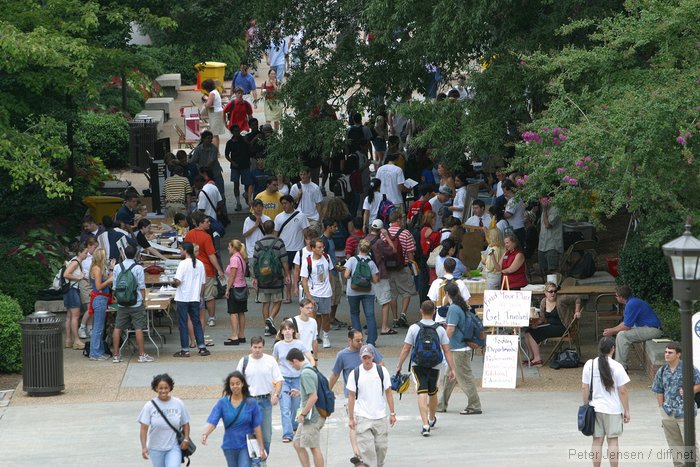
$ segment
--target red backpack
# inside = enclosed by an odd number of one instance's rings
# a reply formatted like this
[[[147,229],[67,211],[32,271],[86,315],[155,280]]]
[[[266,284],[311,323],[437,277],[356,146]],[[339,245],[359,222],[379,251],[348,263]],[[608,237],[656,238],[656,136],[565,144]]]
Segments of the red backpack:
[[[394,244],[396,249],[385,255],[384,259],[385,265],[388,270],[398,270],[402,269],[405,265],[405,259],[402,246],[399,238],[401,233],[407,229],[401,228],[397,232],[393,237],[390,233],[389,238]]]

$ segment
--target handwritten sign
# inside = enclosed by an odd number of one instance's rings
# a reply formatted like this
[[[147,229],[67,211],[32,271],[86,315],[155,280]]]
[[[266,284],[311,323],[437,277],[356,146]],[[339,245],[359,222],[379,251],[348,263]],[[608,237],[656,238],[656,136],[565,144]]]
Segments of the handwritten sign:
[[[519,337],[515,335],[486,335],[486,346],[484,357],[482,383],[482,387],[487,388],[515,388],[517,376],[518,342]]]
[[[529,323],[531,303],[531,291],[486,290],[484,292],[484,307],[483,322],[484,326],[509,327],[527,327]]]

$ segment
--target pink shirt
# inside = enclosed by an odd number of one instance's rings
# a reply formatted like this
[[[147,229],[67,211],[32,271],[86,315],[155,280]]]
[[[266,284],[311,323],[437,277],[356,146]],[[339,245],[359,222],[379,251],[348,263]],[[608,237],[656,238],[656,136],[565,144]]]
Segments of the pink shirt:
[[[236,275],[233,283],[233,287],[246,287],[245,272],[246,265],[243,259],[241,254],[238,252],[231,256],[230,260],[225,272],[229,275],[232,269],[236,268]]]

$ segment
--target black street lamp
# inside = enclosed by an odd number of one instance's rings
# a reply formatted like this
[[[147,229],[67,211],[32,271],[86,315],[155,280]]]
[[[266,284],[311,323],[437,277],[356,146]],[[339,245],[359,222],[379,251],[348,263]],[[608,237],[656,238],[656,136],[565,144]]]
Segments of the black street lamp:
[[[681,340],[683,365],[684,423],[685,466],[695,466],[695,440],[694,391],[692,343],[692,325],[691,320],[695,301],[700,300],[700,240],[692,236],[690,218],[685,226],[685,231],[683,235],[667,243],[662,247],[664,254],[667,258],[673,281],[673,299],[679,303],[681,316]]]

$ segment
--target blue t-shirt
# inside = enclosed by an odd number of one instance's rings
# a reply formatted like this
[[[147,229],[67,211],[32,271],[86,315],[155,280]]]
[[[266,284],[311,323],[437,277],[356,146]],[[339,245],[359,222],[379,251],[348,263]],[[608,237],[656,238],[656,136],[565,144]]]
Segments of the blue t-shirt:
[[[623,319],[624,325],[631,328],[636,327],[650,327],[661,328],[661,324],[659,319],[650,305],[646,302],[640,299],[633,297],[629,297],[625,306]]]
[[[237,408],[233,407],[228,396],[224,396],[218,400],[215,406],[206,421],[215,427],[221,419],[225,427],[231,424],[236,416],[239,410],[243,410],[233,425],[225,429],[223,441],[221,447],[223,449],[241,449],[246,448],[247,444],[246,438],[247,434],[254,433],[255,428],[261,426],[262,420],[262,416],[259,407],[253,398],[245,398]]]
[[[454,331],[449,341],[449,346],[451,350],[461,349],[467,347],[463,340],[464,336],[462,331],[465,325],[465,318],[464,311],[454,303],[449,305],[446,321],[448,326],[453,325],[454,327]]]
[[[273,355],[278,361],[281,373],[283,377],[300,377],[300,371],[295,369],[286,358],[289,351],[293,348],[299,349],[304,354],[310,351],[300,340],[295,339],[288,343],[282,340],[275,343],[273,349]]]
[[[347,398],[348,392],[346,387],[349,374],[355,368],[362,364],[359,353],[359,349],[355,351],[345,348],[338,352],[332,371],[335,374],[339,374],[342,372],[344,383],[344,393]],[[378,364],[382,363],[383,357],[379,351],[375,347],[368,343],[373,348],[375,355],[374,362]]]
[[[234,74],[232,87],[235,89],[237,87],[241,87],[244,94],[248,94],[256,89],[256,85],[255,81],[253,77],[250,73],[246,73],[246,75],[244,75],[239,71]]]

